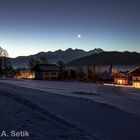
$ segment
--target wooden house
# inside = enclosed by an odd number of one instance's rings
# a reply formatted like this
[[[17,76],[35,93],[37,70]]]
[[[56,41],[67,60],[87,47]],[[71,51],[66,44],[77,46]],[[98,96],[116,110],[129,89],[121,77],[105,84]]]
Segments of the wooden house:
[[[140,88],[140,67],[135,67],[137,68],[133,69],[127,73],[132,77],[132,86],[135,87]]]
[[[54,79],[58,79],[59,75],[59,73],[60,71],[58,66],[54,64],[39,64],[35,66],[32,71],[33,71],[34,75],[35,75],[35,79],[49,80]]]
[[[128,85],[129,83],[129,75],[128,77],[127,73],[119,72],[113,75],[114,79],[114,84],[123,85]]]

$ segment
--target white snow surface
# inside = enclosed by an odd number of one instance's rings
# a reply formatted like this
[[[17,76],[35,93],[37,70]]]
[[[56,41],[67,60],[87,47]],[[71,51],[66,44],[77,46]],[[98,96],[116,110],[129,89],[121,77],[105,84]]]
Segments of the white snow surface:
[[[16,128],[32,130],[32,135],[31,139],[40,140],[95,140],[126,140],[139,140],[139,133],[137,132],[140,128],[140,89],[108,86],[105,86],[101,84],[85,83],[76,82],[54,81],[28,80],[20,79],[0,79],[0,110],[2,114],[0,118],[0,131],[4,129],[12,129]]]
[[[6,80],[1,79],[0,82],[9,83],[17,86],[29,88],[38,90],[52,93],[65,96],[71,96],[77,98],[81,98],[93,100],[97,102],[108,104],[116,107],[123,110],[124,111],[140,116],[140,109],[135,107],[137,104],[140,105],[140,89],[125,87],[120,87],[104,86],[103,84],[87,83],[76,82],[56,81],[51,81],[35,80],[15,79],[4,79]],[[92,96],[94,95],[101,95],[99,96]]]

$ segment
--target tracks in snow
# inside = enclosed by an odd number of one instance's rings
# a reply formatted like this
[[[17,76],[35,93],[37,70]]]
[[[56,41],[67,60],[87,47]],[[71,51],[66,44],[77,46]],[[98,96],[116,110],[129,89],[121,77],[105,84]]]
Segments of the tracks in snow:
[[[79,139],[82,140],[82,139],[85,140],[100,140],[97,137],[92,134],[87,133],[86,131],[80,128],[74,124],[70,123],[63,119],[48,111],[44,108],[41,107],[35,103],[31,101],[30,100],[15,94],[13,94],[7,91],[5,91],[1,89],[0,90],[0,95],[4,96],[11,99],[24,106],[43,115],[48,119],[52,121],[71,132],[72,132],[73,138],[73,139],[77,140]],[[9,86],[9,88],[13,88],[17,86]],[[19,91],[19,89],[21,88],[17,87]],[[26,91],[28,90],[27,88]],[[76,139],[75,138],[76,136]]]

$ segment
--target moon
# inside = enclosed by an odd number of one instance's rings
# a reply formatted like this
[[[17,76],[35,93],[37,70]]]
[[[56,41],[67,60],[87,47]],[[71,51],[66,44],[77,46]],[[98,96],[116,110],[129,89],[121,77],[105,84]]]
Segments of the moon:
[[[83,36],[80,34],[78,34],[77,37],[80,38]]]

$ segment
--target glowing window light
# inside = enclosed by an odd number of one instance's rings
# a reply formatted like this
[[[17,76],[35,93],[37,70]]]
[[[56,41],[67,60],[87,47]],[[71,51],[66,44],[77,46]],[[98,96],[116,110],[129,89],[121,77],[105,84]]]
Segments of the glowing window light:
[[[118,80],[118,84],[123,84],[123,80]]]
[[[134,87],[139,88],[140,88],[140,83],[138,82],[134,82],[133,85]]]

